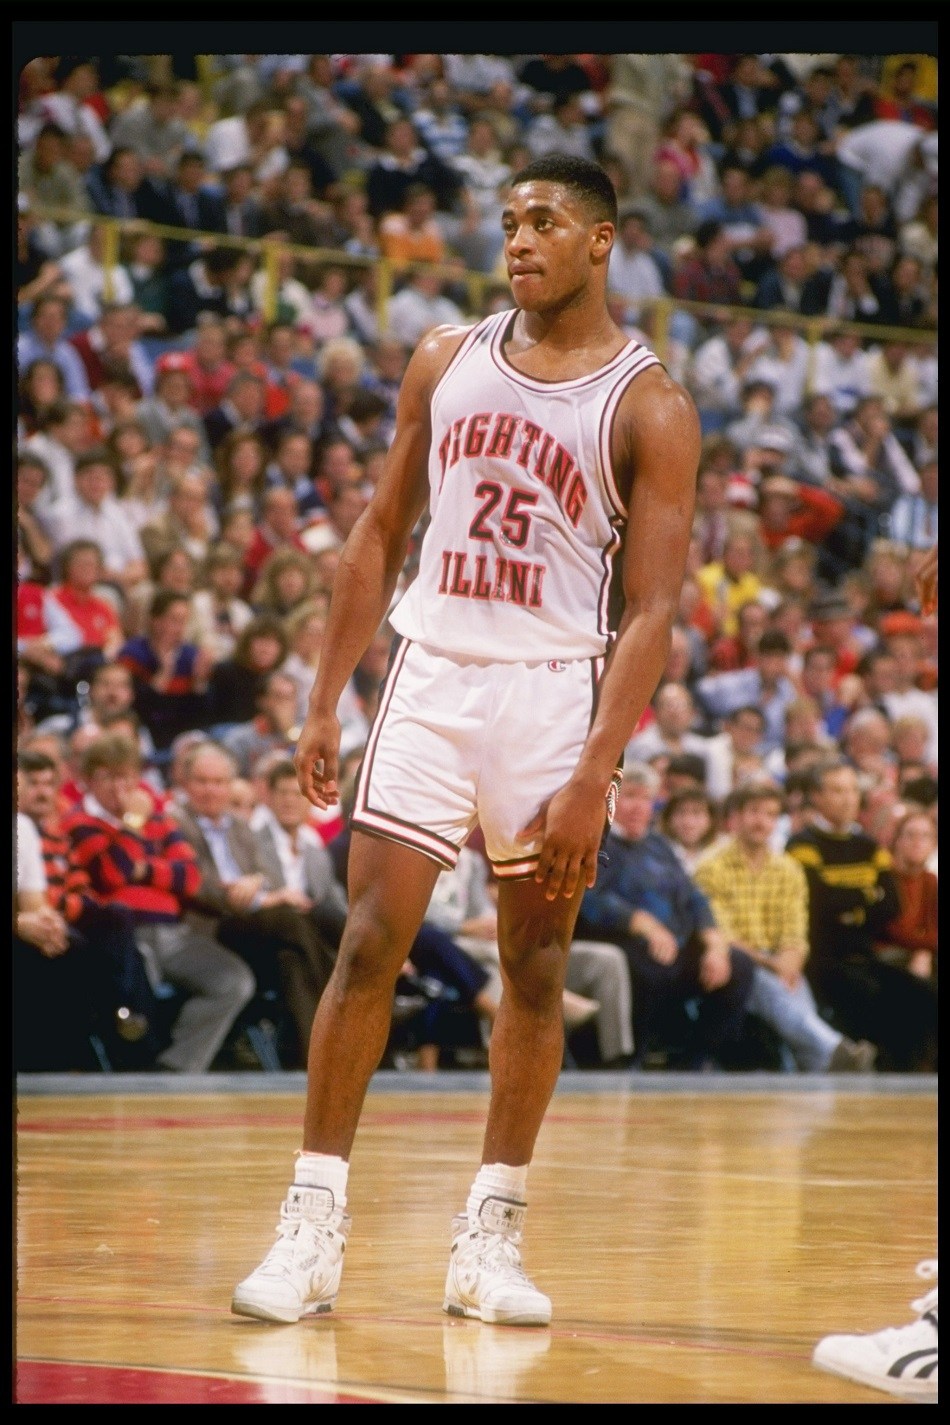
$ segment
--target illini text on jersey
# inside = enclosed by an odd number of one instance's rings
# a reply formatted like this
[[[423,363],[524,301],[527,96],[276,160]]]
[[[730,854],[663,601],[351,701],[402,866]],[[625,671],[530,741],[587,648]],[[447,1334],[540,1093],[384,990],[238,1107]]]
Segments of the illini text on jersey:
[[[491,458],[513,463],[525,471],[527,478],[551,490],[566,518],[576,529],[587,499],[587,488],[574,459],[555,438],[533,422],[516,415],[479,412],[453,422],[440,444],[441,480],[462,458]],[[499,556],[490,563],[488,553],[444,550],[438,592],[452,596],[482,600],[500,600],[532,608],[541,607],[545,565]],[[484,478],[473,489],[479,504],[469,529],[470,540],[491,542],[494,538],[492,527],[497,519],[500,541],[513,550],[524,548],[528,540],[532,507],[538,503],[540,491],[515,488]]]

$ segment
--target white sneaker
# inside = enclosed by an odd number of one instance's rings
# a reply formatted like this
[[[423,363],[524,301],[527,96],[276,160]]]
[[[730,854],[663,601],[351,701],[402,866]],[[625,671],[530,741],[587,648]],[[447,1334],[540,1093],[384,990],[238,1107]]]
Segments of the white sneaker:
[[[277,1230],[278,1239],[258,1268],[235,1288],[231,1306],[232,1313],[269,1321],[293,1323],[305,1316],[330,1312],[335,1303],[340,1281],[347,1235],[352,1221],[342,1208],[337,1208],[332,1190],[293,1184],[281,1209]]]
[[[473,1318],[488,1323],[515,1325],[548,1325],[553,1314],[550,1299],[534,1287],[523,1270],[519,1248],[526,1209],[525,1204],[490,1196],[482,1202],[478,1215],[479,1225],[473,1228],[466,1214],[453,1219],[453,1239],[442,1308],[450,1315]]]
[[[938,1390],[937,1351],[938,1331],[937,1286],[911,1305],[919,1314],[919,1320],[900,1328],[886,1328],[874,1334],[860,1335],[831,1335],[821,1340],[815,1348],[812,1360],[815,1367],[903,1398],[936,1401]],[[917,1267],[917,1274],[923,1278],[934,1279],[937,1273],[937,1261],[924,1261]]]

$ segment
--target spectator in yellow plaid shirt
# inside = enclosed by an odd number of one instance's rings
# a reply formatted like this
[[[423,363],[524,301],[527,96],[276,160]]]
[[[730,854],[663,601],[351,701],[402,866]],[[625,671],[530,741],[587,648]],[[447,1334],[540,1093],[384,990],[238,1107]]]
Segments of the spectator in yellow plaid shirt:
[[[747,1012],[766,1022],[778,1036],[790,1064],[797,1070],[809,1072],[852,1072],[872,1069],[877,1051],[868,1041],[851,1042],[821,1018],[803,969],[808,955],[808,886],[804,870],[792,856],[772,850],[773,838],[784,805],[781,792],[773,783],[751,782],[739,787],[730,798],[732,836],[721,849],[710,852],[695,868],[694,879],[711,904],[718,925],[733,944],[744,950],[756,963]]]

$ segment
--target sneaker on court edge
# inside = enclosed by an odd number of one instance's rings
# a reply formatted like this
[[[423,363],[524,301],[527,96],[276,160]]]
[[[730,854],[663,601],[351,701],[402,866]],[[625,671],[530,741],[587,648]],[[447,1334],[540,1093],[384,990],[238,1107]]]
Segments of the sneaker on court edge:
[[[519,1249],[526,1210],[525,1203],[491,1196],[482,1202],[478,1215],[478,1226],[473,1226],[465,1213],[453,1219],[450,1261],[447,1274],[443,1310],[451,1315],[473,1318],[488,1323],[515,1325],[548,1325],[552,1314],[551,1300],[532,1285],[522,1267]]]
[[[909,1399],[937,1401],[938,1388],[938,1321],[937,1286],[911,1305],[918,1312],[919,1320],[899,1328],[886,1328],[874,1334],[860,1335],[831,1335],[821,1340],[813,1351],[813,1364],[818,1368],[882,1391]],[[917,1274],[924,1279],[934,1279],[937,1274],[937,1261],[924,1261],[917,1267]]]
[[[231,1306],[232,1313],[268,1321],[293,1323],[305,1316],[330,1312],[335,1303],[341,1277],[346,1240],[352,1219],[337,1207],[331,1189],[293,1184],[281,1209],[277,1229],[278,1238],[259,1267],[235,1288]]]

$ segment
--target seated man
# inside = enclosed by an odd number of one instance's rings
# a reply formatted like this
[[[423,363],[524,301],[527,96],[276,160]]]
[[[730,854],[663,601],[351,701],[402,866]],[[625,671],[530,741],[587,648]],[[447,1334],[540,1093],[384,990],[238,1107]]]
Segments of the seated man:
[[[123,906],[130,914],[153,988],[167,981],[187,996],[171,1028],[171,1044],[158,1055],[157,1067],[176,1072],[203,1073],[210,1068],[239,1013],[255,993],[255,977],[243,961],[185,919],[186,908],[200,887],[200,874],[194,853],[174,821],[156,808],[140,785],[140,751],[126,738],[108,732],[93,739],[82,756],[81,773],[86,790],[81,805],[65,817],[64,826],[76,864],[87,873],[92,890],[105,904]]]
[[[335,964],[335,944],[325,937],[310,914],[311,899],[294,885],[272,883],[250,827],[230,812],[231,791],[238,772],[231,754],[209,739],[195,745],[183,756],[181,797],[175,815],[183,837],[195,853],[202,883],[192,896],[189,922],[238,954],[254,971],[259,989],[278,989],[292,1019],[297,1042],[286,1067],[300,1067],[305,1063],[313,1015]]]
[[[811,955],[807,972],[818,1002],[845,1033],[872,1041],[878,1047],[879,1067],[890,1072],[937,1071],[937,994],[935,985],[877,957],[874,946],[900,910],[900,902],[889,852],[859,827],[860,789],[857,771],[841,759],[828,759],[811,770],[808,797],[812,820],[788,840],[787,851],[803,865],[808,882]]]
[[[795,1069],[812,1072],[870,1071],[876,1058],[875,1046],[867,1041],[855,1043],[821,1018],[802,968],[808,956],[808,891],[803,869],[791,856],[770,849],[783,808],[783,797],[777,786],[767,782],[749,782],[736,789],[729,798],[732,837],[700,861],[693,877],[708,899],[720,928],[756,962],[748,1012],[767,1023],[790,1053]]]
[[[26,935],[40,955],[17,958],[14,984],[16,993],[17,1061],[56,1052],[71,1039],[81,1049],[80,1060],[88,1055],[89,1035],[98,1035],[112,1068],[147,1068],[161,1047],[156,1026],[156,1003],[136,941],[131,916],[122,906],[101,904],[91,895],[87,875],[75,864],[59,815],[60,765],[40,750],[20,750],[17,759],[17,803],[19,812],[29,818],[39,835],[46,886],[45,902],[60,917],[66,940],[64,955],[50,955],[41,942]],[[57,1028],[61,1016],[70,1028]]]
[[[278,749],[292,757],[298,731],[297,715],[298,701],[297,685],[289,674],[278,669],[267,675],[257,702],[258,712],[252,720],[231,725],[221,736],[222,743],[236,761],[239,775],[246,778],[250,776],[253,768],[262,756]]]
[[[754,964],[746,954],[728,943],[706,899],[693,882],[669,842],[652,829],[654,802],[661,781],[652,767],[636,763],[625,770],[613,827],[605,842],[606,866],[601,866],[595,888],[584,893],[577,933],[586,937],[612,940],[626,953],[633,984],[635,1062],[642,1065],[652,1053],[677,1049],[669,1036],[679,1031],[686,1035],[682,1050],[682,1067],[700,1069],[716,1063],[741,1030],[752,985]],[[685,1010],[692,1002],[697,1008],[695,1020]],[[678,1030],[670,1024],[670,1011],[680,1020]]]
[[[347,899],[344,888],[336,878],[333,861],[311,821],[311,806],[299,789],[294,765],[289,755],[272,763],[266,772],[264,802],[251,822],[262,864],[274,888],[291,888],[299,893],[317,927],[334,948],[338,947],[346,919]]]

